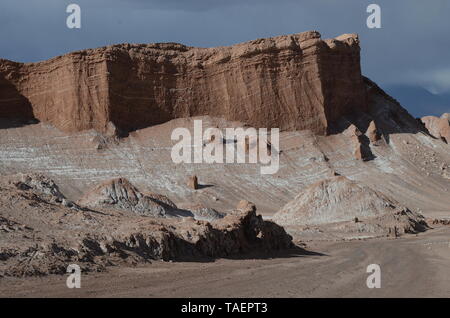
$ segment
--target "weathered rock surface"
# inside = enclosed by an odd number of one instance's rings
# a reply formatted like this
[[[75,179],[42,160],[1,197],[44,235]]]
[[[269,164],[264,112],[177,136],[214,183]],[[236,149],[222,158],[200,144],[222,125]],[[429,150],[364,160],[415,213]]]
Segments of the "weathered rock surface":
[[[380,140],[380,135],[378,131],[376,126],[375,121],[371,121],[368,128],[366,132],[366,136],[368,137],[371,143],[375,143]]]
[[[282,226],[326,226],[329,232],[333,232],[329,224],[338,224],[334,230],[362,232],[396,236],[406,233],[414,233],[426,229],[426,224],[422,216],[409,210],[386,196],[365,186],[350,180],[343,176],[338,176],[323,180],[309,186],[302,191],[290,202],[274,215],[273,220]]]
[[[191,212],[196,220],[200,220],[213,221],[213,220],[222,218],[226,215],[212,208],[206,206],[202,204],[190,204],[188,205],[178,206],[178,208]]]
[[[26,174],[21,173],[8,176],[3,181],[3,183],[20,191],[24,191],[23,197],[34,199],[45,202],[58,205],[62,205],[66,207],[77,209],[81,209],[78,205],[66,198],[64,194],[62,194],[57,184],[51,179],[41,174],[33,173]]]
[[[91,129],[104,132],[108,129],[108,123],[112,121],[119,131],[130,131],[168,121],[175,118],[206,115],[242,121],[256,127],[276,127],[287,130],[308,129],[320,134],[326,133],[330,122],[349,112],[367,109],[366,96],[360,66],[360,49],[357,35],[346,34],[333,39],[321,40],[319,32],[312,31],[296,34],[256,40],[228,47],[206,48],[195,48],[173,43],[157,44],[125,44],[81,51],[54,58],[43,62],[23,64],[0,59],[0,117],[14,118],[18,117],[33,118],[50,123],[62,130],[69,132]]]
[[[372,158],[372,154],[368,142],[367,138],[353,123],[342,133],[350,139],[351,149],[352,149],[353,157],[358,160],[364,160],[362,161],[368,160]]]
[[[125,211],[130,211],[140,215],[158,217],[192,216],[188,211],[180,211],[172,201],[163,195],[147,193],[145,194],[141,192],[126,179],[122,178],[118,178],[106,182],[96,187],[84,195],[78,202],[79,205],[94,208],[104,208],[115,209]]]
[[[357,109],[353,112],[345,115],[330,127],[332,133],[340,133],[344,131],[352,124],[356,126],[360,132],[366,132],[367,139],[366,143],[369,143],[371,133],[375,132],[389,144],[391,134],[398,133],[410,133],[414,134],[424,130],[421,124],[396,100],[380,88],[376,83],[365,77],[363,77],[367,94],[368,106],[367,111],[361,111]]]
[[[197,190],[199,186],[198,184],[198,180],[197,176],[189,176],[187,179],[187,185],[190,189]]]
[[[450,143],[450,127],[449,114],[445,112],[441,117],[431,116],[426,116],[421,118],[421,120],[432,136],[438,139],[440,139],[447,143]]]
[[[250,209],[244,208],[237,209],[223,218],[212,222],[195,220],[191,217],[185,218],[156,218],[141,216],[134,213],[124,213],[111,209],[73,209],[50,201],[47,194],[38,188],[18,187],[9,178],[0,181],[0,236],[0,276],[24,276],[54,274],[64,274],[69,264],[78,263],[84,271],[97,271],[104,270],[106,266],[122,264],[134,265],[158,259],[165,260],[186,260],[222,257],[230,257],[249,252],[268,252],[292,247],[292,238],[279,226],[258,216],[254,207]],[[132,201],[141,198],[135,188],[123,181],[112,181],[107,195],[109,200],[123,199],[127,198]],[[119,186],[119,190],[111,191],[112,186]]]

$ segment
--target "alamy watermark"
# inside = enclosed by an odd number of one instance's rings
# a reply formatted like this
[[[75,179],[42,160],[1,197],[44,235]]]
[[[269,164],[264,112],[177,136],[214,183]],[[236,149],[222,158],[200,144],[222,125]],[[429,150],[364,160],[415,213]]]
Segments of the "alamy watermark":
[[[273,174],[277,172],[279,168],[279,128],[274,128],[270,129],[270,134],[267,128],[225,128],[225,134],[218,128],[208,128],[203,132],[203,124],[202,120],[194,120],[193,137],[189,129],[180,127],[173,130],[171,135],[171,139],[178,142],[172,147],[171,154],[171,158],[174,163],[236,163],[243,163],[262,164],[260,170],[261,174]]]
[[[81,9],[79,5],[77,4],[69,4],[66,9],[66,13],[70,13],[66,20],[66,24],[69,29],[75,29],[73,28],[80,29],[81,27]]]
[[[72,264],[67,267],[67,273],[71,274],[67,277],[66,283],[67,287],[71,289],[76,288],[81,288],[81,269],[79,265],[75,264]]]
[[[381,7],[377,4],[370,4],[367,8],[367,13],[370,13],[366,21],[367,27],[371,29],[376,28],[381,28]]]
[[[70,13],[66,20],[66,26],[70,29],[81,29],[81,7],[77,4],[73,3],[68,5],[66,9],[66,13]],[[367,17],[366,23],[367,27],[371,29],[377,28],[381,28],[381,9],[380,5],[376,4],[371,4],[367,6],[366,12],[371,14]]]
[[[381,288],[381,269],[380,265],[376,264],[371,264],[367,266],[366,272],[371,274],[367,277],[366,284],[369,289],[380,288]]]

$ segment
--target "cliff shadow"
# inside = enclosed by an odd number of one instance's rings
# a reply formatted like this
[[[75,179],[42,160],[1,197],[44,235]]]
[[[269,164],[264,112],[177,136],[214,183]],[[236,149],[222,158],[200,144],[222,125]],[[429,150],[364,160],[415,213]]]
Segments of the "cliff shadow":
[[[183,255],[172,258],[171,257],[171,261],[176,262],[205,263],[211,263],[216,261],[220,259],[239,260],[259,260],[280,259],[312,257],[319,256],[321,257],[330,255],[322,253],[309,250],[296,245],[292,247],[280,250],[266,251],[258,249],[237,253],[233,253],[229,255],[208,256],[202,255]]]
[[[39,122],[34,115],[32,106],[29,100],[19,92],[15,85],[5,78],[4,75],[0,74],[0,129],[16,128],[31,124],[35,124]]]

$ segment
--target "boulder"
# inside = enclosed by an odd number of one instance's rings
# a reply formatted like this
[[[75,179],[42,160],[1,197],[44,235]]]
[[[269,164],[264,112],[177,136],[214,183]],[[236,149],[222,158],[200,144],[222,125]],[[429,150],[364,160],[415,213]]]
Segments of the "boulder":
[[[450,142],[450,125],[448,117],[448,113],[446,113],[440,117],[432,116],[426,116],[421,118],[422,123],[424,124],[430,134],[434,137],[448,143]]]

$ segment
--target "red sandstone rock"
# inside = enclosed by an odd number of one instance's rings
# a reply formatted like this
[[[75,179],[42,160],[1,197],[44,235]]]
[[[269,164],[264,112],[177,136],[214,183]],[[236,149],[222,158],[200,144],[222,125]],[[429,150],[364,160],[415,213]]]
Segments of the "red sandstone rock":
[[[370,142],[374,143],[380,140],[380,135],[377,129],[376,125],[374,121],[371,121],[368,128],[366,132],[366,136],[369,138]]]
[[[355,137],[360,137],[362,134],[360,130],[353,124],[352,124],[342,133],[346,136],[351,138],[357,136]]]
[[[422,117],[421,120],[432,136],[436,138],[441,139],[445,142],[449,143],[450,141],[450,125],[448,117],[448,114],[443,114],[441,117],[429,116]]]
[[[197,176],[190,176],[189,178],[188,176],[187,185],[188,187],[194,190],[197,190],[198,188],[198,180]]]
[[[358,160],[362,160],[364,159],[361,140],[360,139],[362,135],[362,134],[359,130],[355,125],[351,124],[343,133],[348,137],[350,138],[353,151],[353,156]]]
[[[321,40],[318,32],[313,31],[252,41],[228,47],[208,48],[195,48],[173,43],[159,44],[125,44],[81,51],[54,58],[43,62],[22,64],[0,59],[0,117],[34,117],[41,121],[50,123],[64,131],[78,131],[92,128],[102,132],[108,131],[108,123],[112,122],[118,130],[129,131],[165,122],[174,118],[207,115],[246,122],[255,127],[276,127],[286,130],[309,129],[316,133],[325,134],[331,122],[343,115],[356,109],[363,110],[367,107],[365,90],[360,68],[360,49],[357,35],[347,34],[334,39]]]
[[[256,207],[254,203],[245,200],[241,200],[238,204],[236,208],[237,210],[242,211],[247,211],[254,212],[256,211]]]

